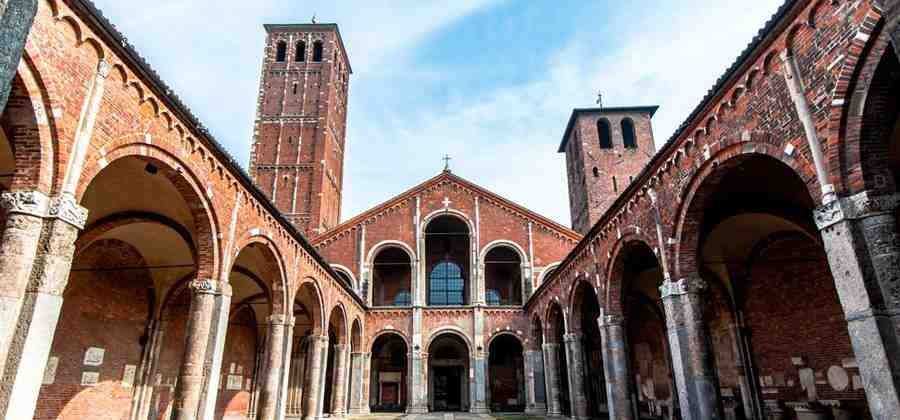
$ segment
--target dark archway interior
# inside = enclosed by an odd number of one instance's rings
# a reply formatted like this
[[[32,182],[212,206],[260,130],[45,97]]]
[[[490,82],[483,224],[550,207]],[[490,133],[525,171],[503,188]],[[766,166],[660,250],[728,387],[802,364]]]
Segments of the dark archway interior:
[[[578,287],[574,298],[575,304],[574,309],[578,311],[577,317],[579,324],[578,328],[582,335],[583,350],[585,359],[583,366],[587,367],[583,372],[587,395],[588,408],[590,415],[598,417],[606,414],[604,409],[607,400],[605,375],[602,354],[602,341],[598,323],[600,312],[599,302],[593,288],[583,281]]]
[[[488,305],[522,305],[522,263],[519,254],[509,247],[501,246],[492,249],[486,254],[484,264],[485,290],[485,300]]]
[[[378,337],[373,344],[371,356],[370,383],[370,410],[374,412],[405,412],[407,397],[407,346],[404,340],[396,334],[386,334]]]
[[[525,407],[524,368],[524,360],[522,344],[515,336],[506,334],[497,337],[491,341],[489,348],[489,370],[488,374],[490,397],[490,409],[495,412],[523,412]]]
[[[378,252],[373,263],[373,269],[372,302],[373,306],[408,306],[412,304],[410,292],[412,273],[410,257],[405,251],[397,247],[387,247]]]
[[[663,275],[656,256],[653,251],[644,242],[629,242],[622,250],[621,260],[617,264],[616,269],[620,270],[623,287],[623,307],[626,331],[631,357],[634,390],[637,397],[638,412],[643,416],[670,416],[677,411],[677,403],[674,399],[674,386],[666,337],[666,325],[658,288],[663,282]]]
[[[439,216],[430,222],[426,230],[426,271],[428,275],[428,305],[447,306],[464,305],[469,303],[470,257],[470,234],[467,224],[456,216]]]
[[[435,338],[429,346],[429,406],[430,411],[467,411],[469,407],[468,391],[469,387],[469,351],[466,342],[457,335],[448,333]]]
[[[709,286],[704,297],[704,311],[725,411],[743,416],[762,411],[763,400],[785,404],[791,401],[839,401],[842,412],[854,418],[865,418],[867,411],[864,392],[850,384],[834,387],[825,379],[827,375],[854,377],[860,373],[853,363],[845,363],[854,357],[843,313],[825,253],[812,218],[814,203],[804,182],[792,169],[776,159],[763,155],[740,156],[722,166],[700,188],[706,199],[701,203],[703,218],[698,252],[701,275]],[[744,328],[733,328],[738,317],[743,318]]]

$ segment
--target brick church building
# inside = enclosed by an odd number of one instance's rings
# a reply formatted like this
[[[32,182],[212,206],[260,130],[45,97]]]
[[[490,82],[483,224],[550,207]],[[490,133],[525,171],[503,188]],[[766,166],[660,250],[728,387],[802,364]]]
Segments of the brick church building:
[[[519,413],[539,417],[638,419],[900,419],[900,27],[900,0],[787,0],[658,151],[651,126],[656,106],[574,108],[556,149],[565,155],[572,225],[563,226],[446,169],[358,215],[342,217],[348,93],[353,68],[336,24],[268,24],[248,175],[116,29],[88,0],[0,0],[0,402],[5,419],[312,419],[380,413]],[[560,139],[547,139],[549,154]]]

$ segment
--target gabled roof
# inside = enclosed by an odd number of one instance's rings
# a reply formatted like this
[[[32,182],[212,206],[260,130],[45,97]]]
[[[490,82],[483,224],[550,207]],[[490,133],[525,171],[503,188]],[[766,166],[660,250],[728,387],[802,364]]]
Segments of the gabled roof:
[[[561,153],[565,152],[565,148],[571,132],[574,127],[575,121],[580,114],[599,113],[609,114],[618,113],[648,113],[652,119],[659,107],[660,106],[631,106],[629,107],[603,107],[581,108],[575,108],[572,113],[568,122],[559,147],[558,152]]]
[[[576,242],[583,238],[580,234],[548,218],[538,214],[512,201],[498,195],[476,184],[454,174],[448,170],[444,170],[439,174],[413,187],[406,191],[359,214],[316,237],[312,241],[313,247],[318,245],[348,229],[350,229],[383,210],[402,202],[426,190],[436,184],[446,181],[454,182],[480,195],[501,203],[537,222],[557,230],[563,235]]]

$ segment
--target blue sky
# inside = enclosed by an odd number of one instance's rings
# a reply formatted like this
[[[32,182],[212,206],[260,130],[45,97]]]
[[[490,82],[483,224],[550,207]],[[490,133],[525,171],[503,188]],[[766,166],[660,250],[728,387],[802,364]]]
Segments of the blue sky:
[[[443,153],[451,154],[453,172],[566,225],[570,225],[563,155],[555,153],[572,107],[593,106],[597,90],[603,90],[605,105],[661,105],[653,124],[656,146],[661,146],[774,12],[783,0],[569,1],[460,0],[436,2],[417,0],[368,1],[288,0],[160,0],[150,3],[115,0],[95,0],[96,5],[105,13],[237,160],[247,167],[264,40],[263,23],[305,23],[316,13],[318,22],[338,22],[355,72],[351,79],[343,220],[348,218],[440,172]]]

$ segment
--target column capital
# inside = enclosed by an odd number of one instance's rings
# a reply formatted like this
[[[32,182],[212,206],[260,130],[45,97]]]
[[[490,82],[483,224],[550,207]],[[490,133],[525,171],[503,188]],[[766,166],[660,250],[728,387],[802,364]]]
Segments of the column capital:
[[[870,191],[863,191],[854,195],[840,198],[829,203],[823,204],[814,210],[814,220],[820,231],[847,219],[862,219],[874,216],[892,213],[900,204],[900,194],[877,194]]]
[[[268,323],[271,325],[289,326],[293,326],[294,322],[293,318],[289,318],[286,314],[275,314],[268,317]]]
[[[226,283],[221,283],[211,279],[195,279],[190,282],[189,287],[194,294],[226,295],[231,296],[231,287]]]
[[[11,191],[0,194],[0,206],[9,213],[15,213],[29,215],[41,218],[46,217],[50,202],[50,198],[42,192],[34,190],[28,191]]]
[[[598,325],[601,329],[611,326],[620,326],[624,325],[624,320],[623,316],[616,314],[604,314],[599,317],[597,321]]]
[[[47,218],[55,218],[63,221],[75,227],[80,230],[84,229],[88,216],[88,210],[77,203],[74,197],[68,194],[63,194],[50,199],[49,206],[47,213]]]
[[[566,333],[568,334],[564,334],[564,340],[566,343],[571,342],[576,342],[580,341],[584,334],[580,333]]]
[[[674,282],[670,281],[664,282],[659,288],[661,298],[665,299],[670,296],[676,296],[688,294],[696,294],[706,289],[706,282],[702,279],[698,277],[687,277]]]

